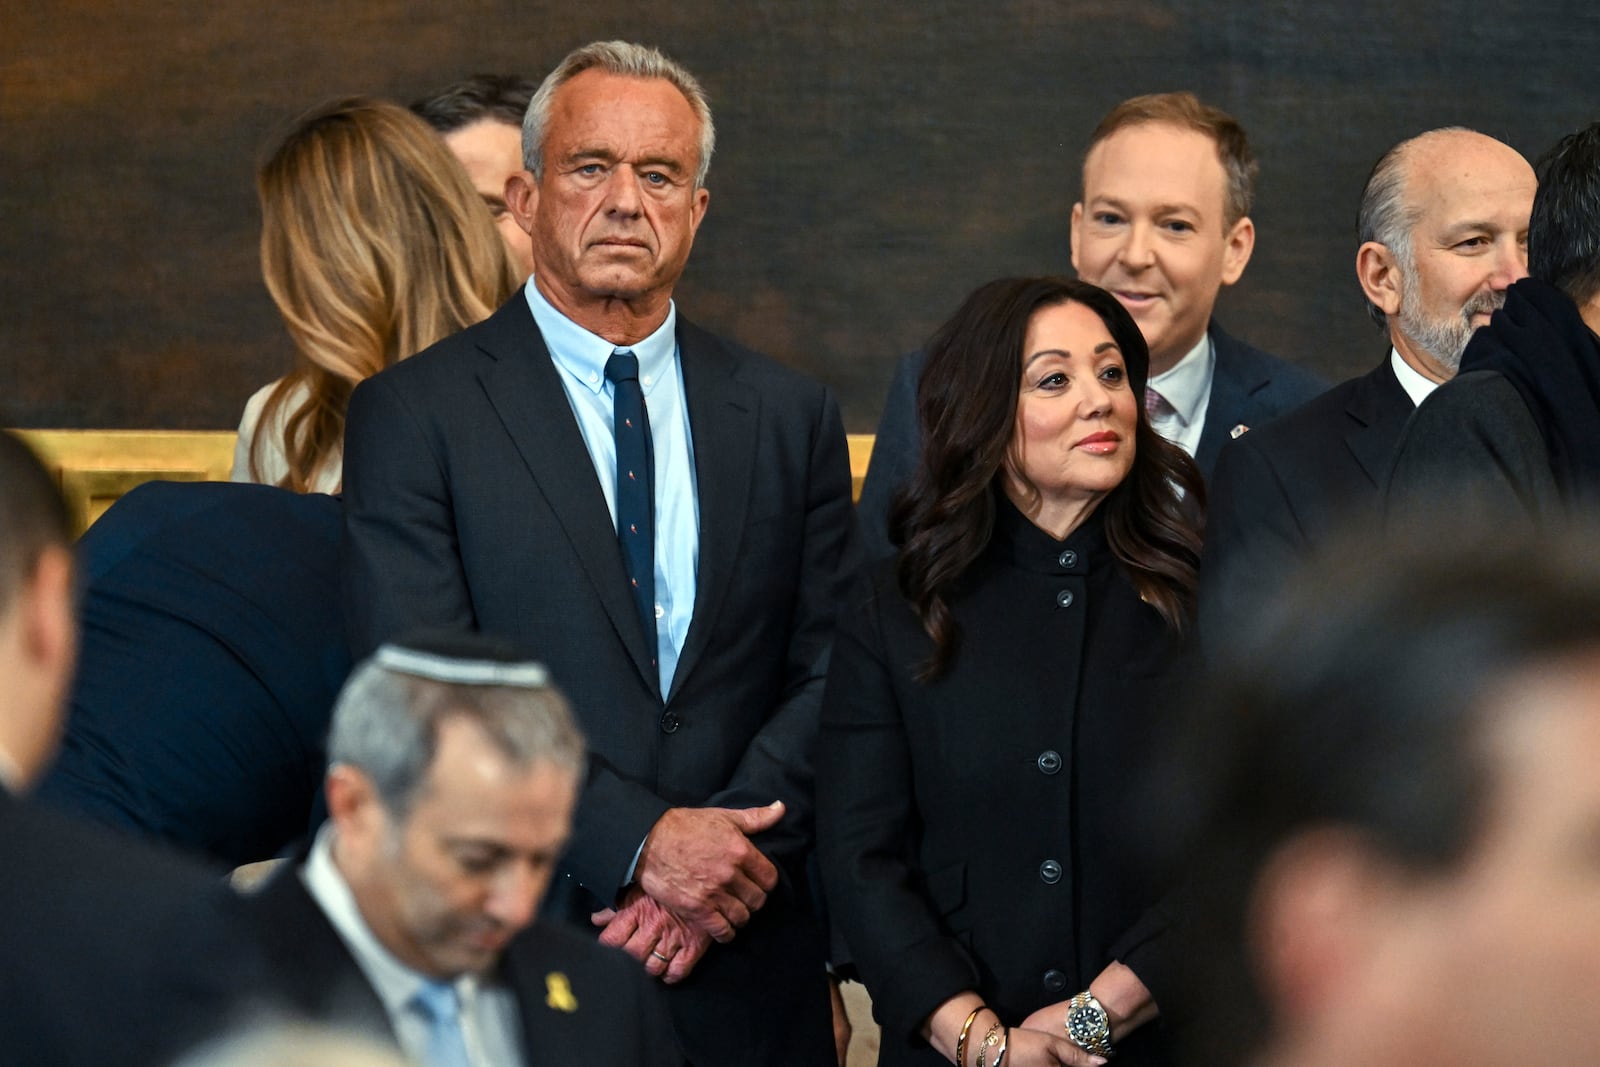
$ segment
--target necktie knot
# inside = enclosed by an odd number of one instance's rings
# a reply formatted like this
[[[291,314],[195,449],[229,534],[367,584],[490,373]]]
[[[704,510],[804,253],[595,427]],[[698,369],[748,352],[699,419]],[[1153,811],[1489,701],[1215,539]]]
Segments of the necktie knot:
[[[638,379],[638,359],[631,350],[618,349],[609,357],[604,370],[605,377],[610,381],[615,382]]]
[[[429,981],[419,987],[413,998],[413,1002],[421,1014],[431,1023],[435,1024],[455,1019],[459,1012],[459,998],[453,983]]]

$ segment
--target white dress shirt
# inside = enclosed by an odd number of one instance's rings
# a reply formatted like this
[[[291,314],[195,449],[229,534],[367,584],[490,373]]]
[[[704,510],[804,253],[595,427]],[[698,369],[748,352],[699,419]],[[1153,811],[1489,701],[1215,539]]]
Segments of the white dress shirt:
[[[1171,413],[1151,418],[1152,428],[1192,456],[1196,454],[1201,438],[1208,409],[1215,365],[1215,353],[1209,334],[1203,334],[1199,343],[1168,370],[1149,379],[1146,387],[1156,390],[1173,409]]]
[[[318,834],[306,863],[298,873],[302,881],[348,948],[385,1008],[403,1052],[417,1064],[426,1064],[429,1024],[413,1002],[418,990],[431,979],[405,965],[382,945],[364,920],[348,885],[331,856],[335,829],[326,823]],[[453,982],[461,1005],[461,1022],[469,1057],[475,1067],[525,1067],[517,1005],[514,994],[501,983],[466,973]]]
[[[1414,406],[1419,406],[1440,384],[1424,376],[1404,360],[1397,349],[1391,348],[1391,366],[1400,384],[1412,401]]]

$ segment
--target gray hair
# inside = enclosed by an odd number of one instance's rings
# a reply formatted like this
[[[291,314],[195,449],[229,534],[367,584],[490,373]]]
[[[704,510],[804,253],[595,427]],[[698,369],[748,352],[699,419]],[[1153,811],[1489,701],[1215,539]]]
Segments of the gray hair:
[[[1416,276],[1414,252],[1411,241],[1411,232],[1420,217],[1421,208],[1407,198],[1407,164],[1411,149],[1425,138],[1441,133],[1472,132],[1464,127],[1452,126],[1427,131],[1398,143],[1385,152],[1375,165],[1366,183],[1358,212],[1357,227],[1358,246],[1370,242],[1383,245],[1394,255],[1405,277],[1410,280]],[[1363,293],[1363,300],[1369,317],[1381,328],[1387,328],[1387,315]]]
[[[396,818],[405,816],[434,760],[440,723],[459,716],[476,724],[497,750],[520,768],[543,762],[582,777],[586,746],[563,695],[550,683],[541,665],[512,661],[498,653],[499,645],[462,637],[467,656],[386,645],[357,667],[341,692],[333,711],[328,748],[330,763],[355,767],[370,777],[384,806]]]
[[[715,130],[707,95],[697,79],[682,66],[655,48],[618,40],[589,43],[569,53],[545,79],[532,98],[523,121],[523,146],[524,166],[540,181],[544,174],[543,144],[555,96],[560,87],[585,70],[598,69],[610,74],[641,79],[662,79],[668,81],[683,94],[700,122],[699,157],[695,178],[696,189],[704,185],[715,146]]]

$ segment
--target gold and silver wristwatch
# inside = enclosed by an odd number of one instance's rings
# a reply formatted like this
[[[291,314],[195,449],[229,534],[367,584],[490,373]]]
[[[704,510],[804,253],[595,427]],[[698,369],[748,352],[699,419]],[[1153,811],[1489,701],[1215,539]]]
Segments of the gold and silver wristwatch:
[[[1069,1001],[1067,1014],[1064,1024],[1066,1035],[1075,1045],[1092,1053],[1109,1059],[1113,1054],[1109,1018],[1103,1006],[1090,992],[1085,991],[1076,995]]]

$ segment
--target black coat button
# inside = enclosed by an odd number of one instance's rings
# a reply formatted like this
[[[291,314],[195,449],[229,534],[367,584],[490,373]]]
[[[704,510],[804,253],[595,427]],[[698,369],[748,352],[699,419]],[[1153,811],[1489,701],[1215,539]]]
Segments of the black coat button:
[[[1052,993],[1062,992],[1067,987],[1067,976],[1059,970],[1053,968],[1046,971],[1043,977],[1043,986],[1046,991]]]
[[[669,711],[660,718],[660,726],[663,732],[670,734],[676,732],[679,728],[681,724],[681,719],[675,712]]]
[[[1060,771],[1062,764],[1062,759],[1059,753],[1054,750],[1046,750],[1037,757],[1037,765],[1040,771],[1047,775],[1054,775]]]
[[[1074,600],[1074,594],[1069,590],[1062,590],[1057,594],[1056,601],[1060,608],[1066,608],[1071,606]]]
[[[1077,563],[1078,557],[1076,551],[1069,549],[1062,551],[1058,557],[1058,563],[1061,568],[1068,569],[1074,567]]]
[[[1039,872],[1041,879],[1044,883],[1053,885],[1060,881],[1063,872],[1060,863],[1052,859],[1044,861],[1039,868]]]

